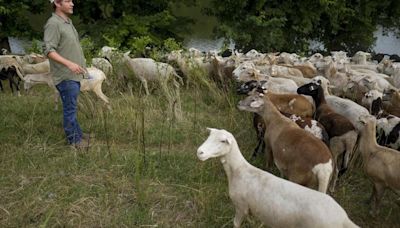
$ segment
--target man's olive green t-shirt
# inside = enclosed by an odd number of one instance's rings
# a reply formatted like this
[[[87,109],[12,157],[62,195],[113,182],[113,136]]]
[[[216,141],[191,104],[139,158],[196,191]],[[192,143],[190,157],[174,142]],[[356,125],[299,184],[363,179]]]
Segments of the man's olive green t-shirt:
[[[50,52],[55,51],[60,55],[65,58],[79,65],[84,68],[86,68],[85,60],[81,45],[80,45],[78,33],[72,23],[71,19],[64,20],[63,18],[54,13],[48,20],[44,27],[44,43],[43,50],[46,57]],[[64,65],[54,61],[50,58],[50,70],[53,75],[55,85],[59,84],[62,80],[68,80],[81,81],[84,77],[83,73],[79,75],[74,73],[70,70]]]

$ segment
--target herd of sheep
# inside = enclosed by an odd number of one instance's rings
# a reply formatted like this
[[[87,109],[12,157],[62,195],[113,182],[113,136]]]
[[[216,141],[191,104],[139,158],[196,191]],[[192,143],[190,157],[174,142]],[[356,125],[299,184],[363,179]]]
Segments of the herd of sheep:
[[[150,94],[148,83],[158,82],[164,95],[168,99],[170,110],[177,118],[181,117],[179,88],[195,70],[222,86],[232,82],[240,83],[236,93],[246,96],[237,104],[239,110],[254,113],[253,123],[258,143],[253,154],[265,153],[267,170],[274,164],[280,172],[282,179],[253,166],[245,160],[233,135],[225,130],[209,129],[210,135],[197,151],[198,158],[203,161],[213,157],[219,157],[227,174],[229,186],[229,195],[235,207],[234,227],[239,227],[245,215],[250,212],[270,227],[357,227],[348,217],[344,210],[328,193],[334,192],[339,174],[360,163],[374,185],[371,200],[371,214],[379,214],[379,205],[386,188],[400,194],[400,66],[389,58],[372,61],[371,54],[361,51],[349,58],[345,52],[337,51],[326,57],[318,53],[308,57],[287,53],[262,53],[252,50],[246,53],[233,52],[227,57],[213,51],[202,53],[195,49],[173,51],[165,56],[165,62],[159,62],[149,58],[134,58],[111,47],[102,47],[100,57],[91,59],[92,65],[88,70],[90,76],[82,81],[81,91],[91,90],[111,108],[109,99],[102,91],[102,82],[109,76],[114,75],[120,80],[136,79],[140,81],[146,94]],[[55,101],[59,99],[50,73],[48,60],[42,56],[33,54],[24,56],[0,55],[0,89],[2,89],[1,80],[9,80],[11,89],[19,91],[19,82],[23,80],[26,91],[36,84],[46,84],[54,89]]]

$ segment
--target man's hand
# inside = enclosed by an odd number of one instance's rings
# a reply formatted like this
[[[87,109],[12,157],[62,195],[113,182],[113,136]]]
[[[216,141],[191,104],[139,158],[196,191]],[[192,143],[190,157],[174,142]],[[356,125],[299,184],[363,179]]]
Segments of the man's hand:
[[[82,74],[86,73],[86,70],[79,65],[75,63],[71,62],[66,66],[74,73],[77,74]]]

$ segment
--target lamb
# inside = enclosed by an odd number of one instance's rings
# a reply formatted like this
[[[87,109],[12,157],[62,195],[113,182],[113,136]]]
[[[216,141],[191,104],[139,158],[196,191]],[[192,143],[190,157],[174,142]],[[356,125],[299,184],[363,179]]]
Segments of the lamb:
[[[215,157],[219,157],[228,178],[229,191],[229,195],[235,207],[234,227],[239,228],[244,217],[250,213],[250,212],[261,220],[266,226],[271,227],[304,228],[312,227],[319,228],[342,228],[358,227],[349,219],[347,214],[341,206],[330,196],[277,177],[253,166],[247,162],[241,153],[237,143],[233,135],[229,131],[209,128],[210,134],[206,141],[197,149],[197,157],[202,161]]]
[[[373,191],[370,199],[371,207],[370,211],[372,215],[377,215],[379,212],[379,208],[380,202],[384,194],[386,188],[392,189],[395,193],[400,194],[400,152],[377,144],[375,136],[376,134],[376,122],[374,118],[360,118],[361,123],[365,124],[364,128],[361,132],[360,145],[359,149],[362,155],[364,172],[368,175],[373,184]]]
[[[280,113],[268,97],[256,92],[238,103],[239,110],[248,111],[258,114],[262,116],[267,129],[269,133],[265,135],[265,152],[268,168],[272,159],[280,171],[282,175],[287,177],[292,181],[308,187],[312,187],[318,182],[318,190],[325,193],[327,189],[332,172],[332,157],[327,146],[321,141],[309,133],[300,128],[297,124],[287,118]]]
[[[109,99],[102,91],[101,87],[103,82],[106,78],[105,74],[100,70],[94,67],[87,68],[89,79],[82,79],[81,84],[80,91],[87,91],[92,90],[99,98],[103,100],[109,109],[110,109],[109,103]],[[57,103],[59,94],[54,84],[52,74],[50,73],[44,73],[40,74],[27,74],[24,78],[24,87],[27,92],[33,85],[40,84],[46,84],[50,87],[54,89],[55,93],[54,97],[56,104],[55,109],[57,110],[58,107]]]
[[[355,148],[356,143],[358,134],[354,126],[348,119],[341,115],[335,112],[326,102],[323,90],[321,86],[315,83],[310,83],[298,88],[297,92],[300,94],[309,95],[313,97],[316,107],[315,119],[323,125],[327,131],[330,139],[330,149],[335,162],[335,171],[333,177],[332,184],[330,189],[333,193],[335,186],[339,170],[339,165],[342,171],[343,170],[347,169],[349,160]],[[343,154],[343,164],[339,164],[339,156]]]

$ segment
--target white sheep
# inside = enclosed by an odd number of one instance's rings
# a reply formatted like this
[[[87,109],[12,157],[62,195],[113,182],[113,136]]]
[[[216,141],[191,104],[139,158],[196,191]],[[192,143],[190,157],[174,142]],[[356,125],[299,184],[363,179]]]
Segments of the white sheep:
[[[350,220],[342,207],[330,196],[307,188],[277,177],[267,172],[253,166],[247,162],[241,153],[237,143],[233,135],[229,131],[209,128],[210,134],[206,141],[198,148],[197,153],[198,158],[202,161],[215,157],[219,157],[227,175],[229,186],[229,195],[235,207],[234,227],[239,228],[243,219],[250,212],[257,217],[266,225],[270,227],[301,228],[307,228],[311,227],[320,228],[324,228],[359,227]]]
[[[104,73],[100,70],[94,67],[87,68],[88,74],[88,78],[82,79],[80,83],[81,83],[80,91],[87,91],[92,90],[99,98],[103,100],[110,110],[109,102],[109,98],[102,92],[102,84],[106,77]],[[54,97],[56,104],[55,108],[57,111],[58,105],[57,106],[59,94],[54,84],[52,73],[48,73],[34,74],[27,74],[24,78],[24,87],[27,92],[33,85],[39,84],[47,84],[50,88],[54,89],[55,94]]]

